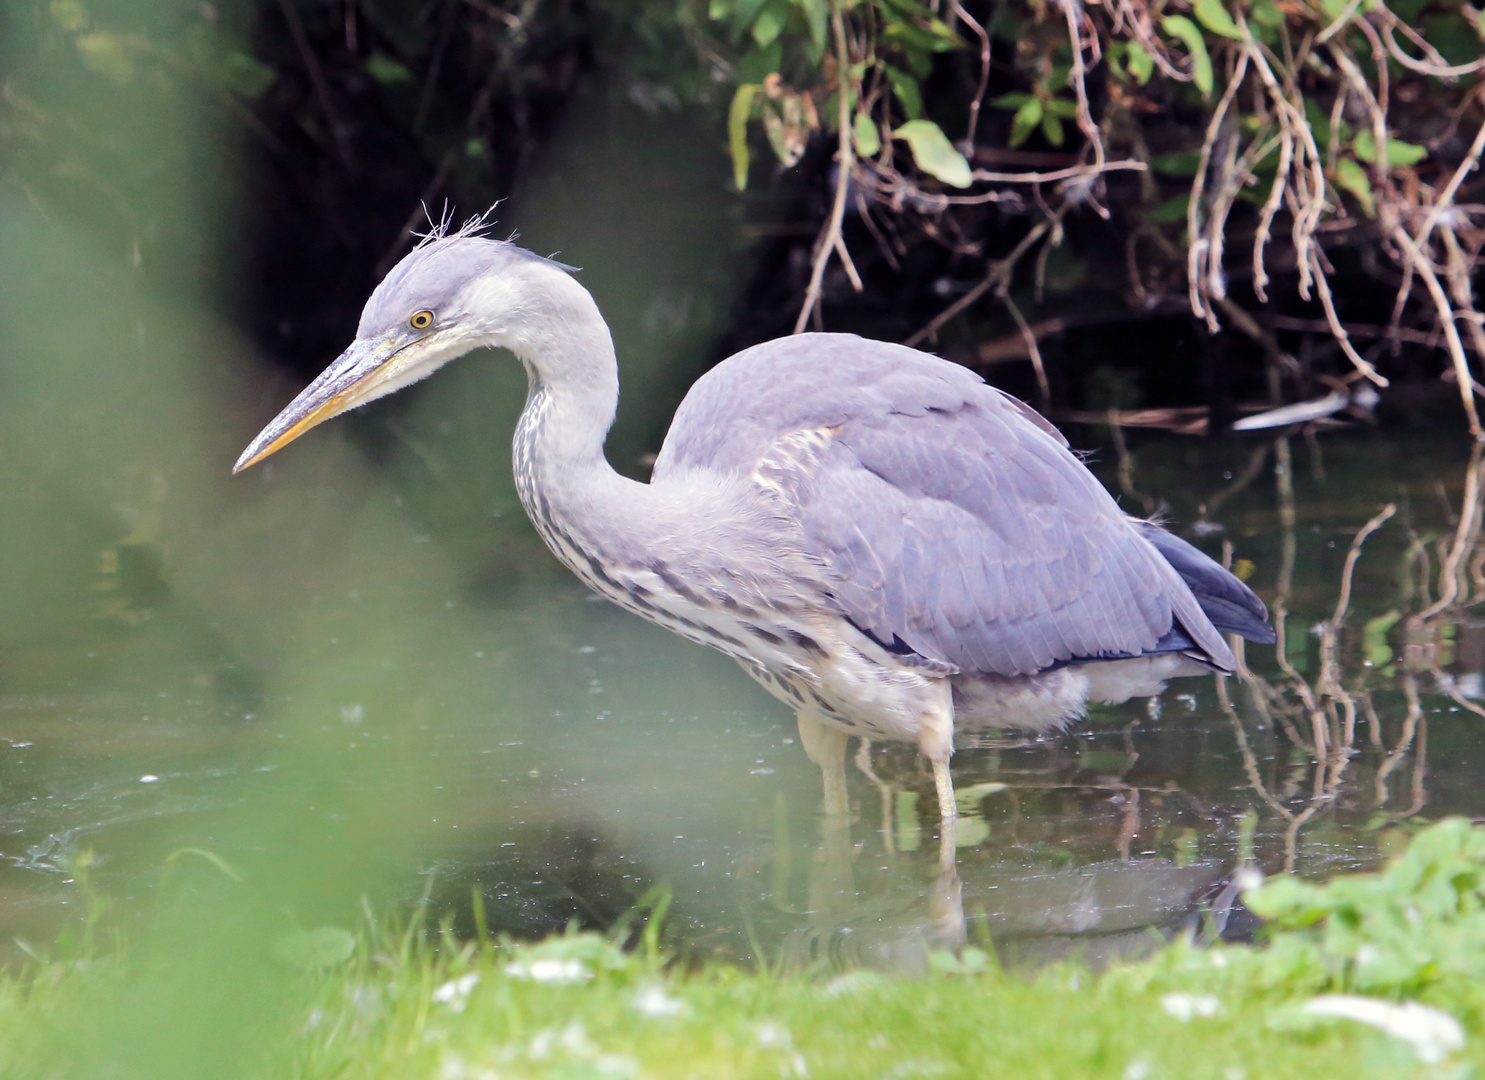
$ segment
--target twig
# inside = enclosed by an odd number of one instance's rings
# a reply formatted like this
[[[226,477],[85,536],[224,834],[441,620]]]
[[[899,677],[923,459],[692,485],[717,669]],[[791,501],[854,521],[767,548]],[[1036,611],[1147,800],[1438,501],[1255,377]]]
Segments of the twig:
[[[952,11],[955,17],[969,26],[980,41],[980,55],[981,67],[980,76],[975,95],[969,106],[967,128],[965,139],[972,153],[977,136],[979,116],[987,89],[991,70],[991,43],[990,36],[981,23],[968,14],[958,0],[952,0]]]
[[[1008,279],[1015,265],[1030,247],[1051,229],[1050,222],[1044,220],[1033,227],[1006,257],[991,263],[985,278],[905,340],[904,344],[914,346],[935,334],[941,327],[978,300],[1004,278]]]
[[[1005,173],[982,170],[973,170],[972,179],[977,182],[1044,184],[1069,179],[1090,177],[1101,173],[1122,170],[1145,172],[1149,168],[1146,162],[1132,160],[1111,161],[1076,166],[1048,172]]]
[[[1485,429],[1482,429],[1474,398],[1473,381],[1455,321],[1454,313],[1447,296],[1434,271],[1430,261],[1404,227],[1400,224],[1392,231],[1393,238],[1419,276],[1423,279],[1438,312],[1453,363],[1463,404],[1468,418],[1471,435],[1478,440],[1485,439]]]
[[[1314,283],[1330,326],[1333,337],[1359,372],[1379,387],[1386,387],[1390,385],[1389,381],[1376,370],[1373,365],[1360,355],[1349,341],[1349,337],[1337,314],[1327,278],[1319,261],[1318,252],[1312,247],[1309,253]]]
[[[997,289],[997,294],[1009,311],[1021,332],[1027,351],[1035,372],[1041,409],[1044,413],[1050,411],[1051,399],[1050,388],[1045,368],[1035,335],[1021,312],[1009,294],[1008,280]]]
[[[329,86],[292,0],[280,0],[280,5],[291,36],[305,66],[315,96],[328,125],[342,164],[349,170],[354,170],[355,164],[345,127],[338,118],[331,99]]]
[[[1237,70],[1230,79],[1208,126],[1201,148],[1187,206],[1188,250],[1188,291],[1193,314],[1205,321],[1210,332],[1214,334],[1220,332],[1220,325],[1210,305],[1206,302],[1202,288],[1203,275],[1199,265],[1208,257],[1213,242],[1210,237],[1202,238],[1200,215],[1201,198],[1213,150],[1231,104],[1242,83],[1249,61],[1249,49],[1244,49],[1239,57]],[[1215,272],[1220,274],[1220,265]]]
[[[837,55],[836,60],[839,138],[838,143],[838,165],[836,191],[831,213],[817,243],[809,286],[793,330],[795,334],[802,332],[819,302],[825,268],[838,245],[842,247],[841,234],[847,195],[854,164],[850,115],[850,96],[847,91],[850,74],[849,56],[840,0],[834,0],[831,6],[833,31],[836,42]]]

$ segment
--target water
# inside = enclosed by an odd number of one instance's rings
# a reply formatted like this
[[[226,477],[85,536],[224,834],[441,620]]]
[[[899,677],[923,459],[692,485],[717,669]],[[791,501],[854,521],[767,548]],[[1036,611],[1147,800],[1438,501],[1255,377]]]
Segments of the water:
[[[448,398],[430,392],[403,423],[430,443],[377,470],[341,435],[305,442],[255,474],[199,480],[208,494],[176,495],[191,454],[150,471],[129,461],[114,469],[119,501],[100,508],[73,474],[14,456],[3,495],[7,556],[0,891],[2,936],[45,940],[78,904],[72,868],[81,851],[94,853],[98,886],[140,920],[159,902],[162,873],[307,925],[351,922],[362,894],[381,907],[428,901],[467,924],[471,889],[480,889],[493,926],[522,936],[613,921],[658,882],[674,891],[673,944],[703,956],[791,958],[914,968],[934,938],[936,817],[929,773],[909,747],[873,746],[851,778],[855,819],[848,866],[820,853],[819,777],[798,746],[790,715],[725,660],[597,601],[542,553],[510,500],[495,504],[478,541],[458,508],[437,518],[405,496],[405,472],[470,433],[438,418]],[[983,738],[962,744],[953,766],[966,811],[958,856],[970,926],[1020,956],[1102,955],[1149,943],[1146,929],[1186,926],[1249,854],[1265,870],[1318,875],[1372,866],[1418,822],[1452,812],[1478,816],[1485,635],[1457,603],[1410,623],[1437,606],[1440,566],[1453,561],[1463,600],[1479,594],[1478,503],[1457,523],[1474,475],[1459,439],[1360,433],[1269,444],[1150,439],[1134,448],[1131,503],[1146,498],[1219,557],[1227,553],[1275,608],[1286,576],[1284,671],[1273,648],[1251,648],[1245,678],[1177,680],[1160,699],[1099,710],[1064,736]],[[1329,634],[1355,534],[1386,501],[1396,510],[1359,549],[1341,630]],[[510,374],[476,359],[462,389],[487,379],[504,395]],[[1243,489],[1221,496],[1261,446],[1268,452]],[[223,462],[241,438],[204,439]],[[1118,491],[1113,452],[1097,467]]]

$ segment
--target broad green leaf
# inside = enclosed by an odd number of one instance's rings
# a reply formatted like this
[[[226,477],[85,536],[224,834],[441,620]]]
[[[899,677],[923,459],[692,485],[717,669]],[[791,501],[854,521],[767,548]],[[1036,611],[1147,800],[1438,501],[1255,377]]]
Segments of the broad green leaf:
[[[739,86],[735,93],[730,107],[728,125],[729,145],[733,166],[735,183],[739,192],[746,190],[749,162],[749,153],[747,141],[747,124],[757,95],[762,88],[757,84],[748,83]]]
[[[1349,158],[1342,158],[1336,162],[1336,174],[1335,179],[1337,186],[1353,195],[1361,205],[1367,217],[1375,217],[1375,206],[1371,186],[1365,169],[1355,161]]]
[[[778,38],[785,24],[785,14],[777,4],[770,4],[761,11],[753,23],[751,32],[754,39],[760,46],[768,46]]]
[[[1034,99],[1034,95],[1026,92],[1010,92],[998,96],[990,101],[991,105],[999,108],[1010,109],[1017,109],[1028,101]]]
[[[1210,31],[1221,36],[1237,40],[1244,40],[1245,36],[1223,5],[1221,0],[1193,0],[1193,10],[1200,23]]]
[[[894,93],[909,120],[919,120],[923,114],[921,94],[917,80],[910,75],[884,63],[883,70],[891,85]]]
[[[1263,27],[1276,28],[1283,24],[1285,16],[1274,0],[1255,0],[1252,10],[1252,20]]]
[[[881,140],[879,130],[871,117],[864,113],[858,113],[855,118],[853,127],[856,152],[860,157],[869,158],[874,157],[881,150]]]
[[[826,41],[827,23],[829,11],[826,0],[794,0],[803,13],[808,24],[812,43],[817,47],[823,47]]]
[[[939,127],[931,121],[919,119],[907,122],[893,131],[893,137],[902,139],[909,144],[915,163],[920,170],[953,187],[964,188],[970,185],[972,178],[970,166],[966,160],[953,146]]]
[[[779,71],[782,60],[782,38],[777,38],[765,46],[755,44],[738,63],[734,71],[734,76],[741,83],[761,83],[768,75]]]
[[[1077,116],[1077,103],[1062,99],[1052,98],[1043,101],[1043,112],[1068,120]]]
[[[1429,152],[1426,148],[1398,140],[1389,137],[1387,141],[1387,164],[1389,168],[1405,167],[1413,165],[1424,159]],[[1353,142],[1352,147],[1356,157],[1369,164],[1375,163],[1377,157],[1375,143],[1371,129],[1366,127],[1359,132]]]
[[[1009,143],[1011,147],[1017,147],[1023,144],[1042,121],[1042,106],[1040,101],[1033,97],[1020,107],[1013,118],[1012,127]]]
[[[1044,109],[1042,120],[1042,130],[1049,143],[1056,147],[1062,147],[1064,140],[1064,133],[1061,121],[1055,114]]]
[[[1204,97],[1210,95],[1214,85],[1213,67],[1200,30],[1197,26],[1184,16],[1170,15],[1162,18],[1161,27],[1167,34],[1180,40],[1186,47],[1192,61],[1193,82]]]
[[[740,38],[752,25],[766,0],[737,0],[732,12],[730,31],[734,40]]]
[[[1127,46],[1125,62],[1126,69],[1139,85],[1143,86],[1148,83],[1153,74],[1154,68],[1154,60],[1145,49],[1136,42],[1129,42]]]

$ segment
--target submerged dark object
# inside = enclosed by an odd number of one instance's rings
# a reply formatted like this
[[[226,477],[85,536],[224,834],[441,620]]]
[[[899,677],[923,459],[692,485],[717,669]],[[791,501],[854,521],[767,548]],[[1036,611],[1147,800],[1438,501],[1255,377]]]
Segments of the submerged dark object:
[[[480,235],[477,222],[448,236],[438,231],[395,267],[368,300],[354,343],[252,442],[235,468],[247,468],[327,418],[403,387],[476,347],[508,347],[527,368],[531,392],[514,437],[517,489],[533,522],[556,556],[602,596],[692,640],[721,649],[798,715],[802,743],[826,774],[826,811],[838,817],[845,809],[843,762],[847,734],[913,741],[932,763],[943,824],[941,853],[952,860],[956,803],[948,769],[956,727],[1054,728],[1080,716],[1087,703],[1155,694],[1169,677],[1232,671],[1236,663],[1221,631],[1272,642],[1265,606],[1245,585],[1185,541],[1124,514],[1047,420],[966,369],[910,348],[841,334],[803,334],[758,345],[726,360],[697,382],[680,406],[647,485],[617,475],[602,454],[618,398],[617,362],[607,327],[591,297],[561,265]]]

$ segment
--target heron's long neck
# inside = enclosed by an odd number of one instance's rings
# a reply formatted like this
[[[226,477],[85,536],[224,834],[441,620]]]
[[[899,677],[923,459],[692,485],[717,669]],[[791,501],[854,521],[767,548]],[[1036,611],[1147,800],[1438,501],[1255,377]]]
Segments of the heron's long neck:
[[[513,465],[519,495],[535,526],[559,558],[588,580],[592,558],[610,558],[619,553],[598,550],[598,538],[640,540],[634,526],[645,519],[650,487],[621,476],[609,465],[602,447],[618,406],[617,364],[610,333],[590,295],[564,274],[551,308],[532,315],[529,331],[510,343],[528,371],[529,396],[513,439]]]

